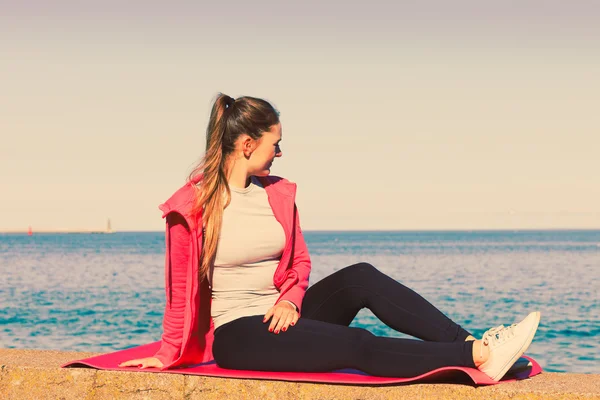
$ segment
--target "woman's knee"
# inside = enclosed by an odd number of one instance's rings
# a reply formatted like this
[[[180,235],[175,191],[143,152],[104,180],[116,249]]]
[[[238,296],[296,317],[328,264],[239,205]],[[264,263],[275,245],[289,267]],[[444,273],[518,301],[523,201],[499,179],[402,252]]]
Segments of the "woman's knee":
[[[340,271],[344,271],[344,274],[351,279],[357,280],[359,282],[364,283],[367,278],[380,273],[372,264],[365,262],[359,262],[361,263],[354,264],[347,267]]]

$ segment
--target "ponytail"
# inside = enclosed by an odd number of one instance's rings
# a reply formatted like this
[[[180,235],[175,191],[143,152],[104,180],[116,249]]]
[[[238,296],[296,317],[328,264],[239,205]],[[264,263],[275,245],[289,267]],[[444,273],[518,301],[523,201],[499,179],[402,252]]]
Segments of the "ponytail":
[[[190,175],[188,179],[195,182],[201,174],[201,178],[198,183],[193,214],[202,215],[204,230],[203,236],[204,242],[199,271],[199,277],[200,281],[208,277],[216,255],[221,228],[224,209],[230,204],[231,194],[228,182],[231,165],[227,157],[235,150],[235,144],[239,136],[244,133],[257,140],[274,125],[279,124],[279,113],[265,100],[248,97],[243,97],[235,99],[220,92],[213,104],[206,132],[206,151],[204,157]]]

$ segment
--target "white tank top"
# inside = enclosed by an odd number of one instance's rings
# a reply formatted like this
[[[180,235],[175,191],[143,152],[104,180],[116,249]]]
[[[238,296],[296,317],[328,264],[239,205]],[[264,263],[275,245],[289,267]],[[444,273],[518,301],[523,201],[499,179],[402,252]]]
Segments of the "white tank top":
[[[285,233],[282,226],[275,218],[265,190],[258,178],[252,176],[250,185],[246,188],[231,187],[231,204],[224,210],[222,226],[212,273],[212,301],[211,312],[215,328],[240,317],[255,315],[264,315],[280,295],[273,283],[273,277],[285,245]]]

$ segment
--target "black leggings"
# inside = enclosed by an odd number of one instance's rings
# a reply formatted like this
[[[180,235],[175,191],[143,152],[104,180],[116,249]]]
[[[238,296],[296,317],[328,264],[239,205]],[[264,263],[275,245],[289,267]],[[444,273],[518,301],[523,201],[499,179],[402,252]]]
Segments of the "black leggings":
[[[390,377],[412,377],[443,366],[458,366],[475,367],[472,357],[473,341],[464,341],[469,334],[418,294],[379,271],[368,263],[359,263],[340,270],[311,286],[307,291],[303,301],[301,317],[295,325],[277,334],[268,331],[270,322],[263,323],[263,315],[243,317],[216,328],[213,349],[215,360],[220,367],[245,370],[319,372],[347,368],[354,368],[372,375]],[[384,323],[397,331],[409,334],[422,340],[383,337],[376,336],[363,328],[348,327],[356,315],[364,307],[368,308]]]

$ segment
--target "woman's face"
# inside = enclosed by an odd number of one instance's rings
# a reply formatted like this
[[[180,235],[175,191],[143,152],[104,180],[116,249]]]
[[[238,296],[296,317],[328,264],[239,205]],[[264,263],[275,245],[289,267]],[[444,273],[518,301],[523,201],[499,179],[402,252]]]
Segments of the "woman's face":
[[[248,171],[249,175],[261,176],[265,176],[269,175],[271,166],[275,158],[283,156],[279,144],[282,139],[282,133],[281,122],[276,125],[272,126],[270,131],[264,132],[262,137],[258,141],[254,141],[255,148],[248,160]]]

